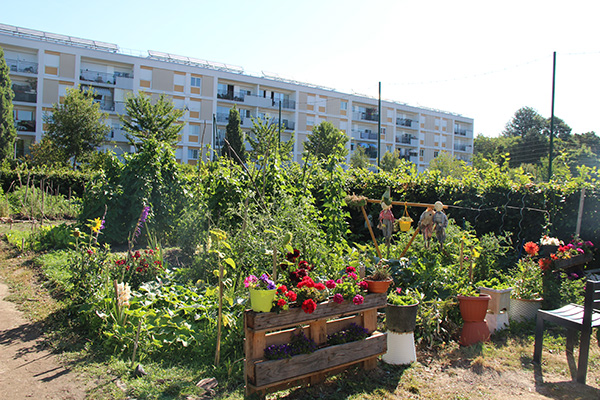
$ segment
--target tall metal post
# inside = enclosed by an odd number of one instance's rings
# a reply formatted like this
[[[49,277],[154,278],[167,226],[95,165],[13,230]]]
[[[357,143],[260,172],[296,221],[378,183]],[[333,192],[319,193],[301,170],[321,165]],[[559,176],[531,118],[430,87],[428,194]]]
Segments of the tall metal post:
[[[381,82],[379,82],[379,86],[378,107],[378,141],[377,160],[377,164],[378,168],[380,166],[381,154]]]
[[[550,182],[552,175],[552,168],[553,146],[554,122],[554,115],[555,93],[555,84],[556,62],[556,51],[553,54],[553,63],[552,86],[552,94],[551,115],[550,134],[549,149],[549,153],[548,176],[548,181]]]
[[[213,125],[212,152],[213,153],[212,156],[213,161],[217,159],[215,150],[216,146],[217,127],[216,120],[216,116],[217,115],[213,114]]]
[[[281,114],[282,110],[282,106],[281,99],[279,101],[278,121],[279,136],[278,137],[278,153],[280,149],[281,137],[281,120],[282,116]]]

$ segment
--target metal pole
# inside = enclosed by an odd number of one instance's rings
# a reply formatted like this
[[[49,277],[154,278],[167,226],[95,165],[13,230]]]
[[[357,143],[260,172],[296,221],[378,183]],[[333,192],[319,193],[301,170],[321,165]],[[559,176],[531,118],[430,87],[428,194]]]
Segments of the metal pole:
[[[576,226],[576,230],[575,235],[578,236],[580,235],[580,232],[582,220],[584,206],[585,196],[585,188],[584,186],[581,190],[578,214]]]
[[[378,108],[378,141],[377,160],[377,164],[378,168],[380,166],[381,152],[381,82],[379,82],[379,87]]]
[[[548,181],[550,182],[552,175],[552,168],[553,146],[554,120],[554,115],[555,93],[555,84],[556,62],[556,51],[553,54],[553,63],[552,86],[552,94],[551,115],[550,134],[549,149],[549,153],[548,176]]]
[[[278,124],[279,133],[278,140],[278,153],[280,149],[281,137],[281,120],[282,116],[281,115],[282,109],[281,98],[279,101]]]
[[[212,150],[212,157],[213,161],[216,160],[216,154],[215,150],[216,146],[216,134],[217,130],[216,125],[216,116],[217,115],[213,114],[213,125]]]

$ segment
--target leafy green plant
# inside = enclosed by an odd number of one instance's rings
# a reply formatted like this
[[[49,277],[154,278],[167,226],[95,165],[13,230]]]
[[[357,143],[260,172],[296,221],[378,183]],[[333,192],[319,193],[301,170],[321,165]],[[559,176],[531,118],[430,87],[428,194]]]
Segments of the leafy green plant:
[[[512,295],[514,298],[525,299],[536,299],[541,297],[543,292],[543,288],[542,271],[537,262],[536,262],[530,257],[526,257],[519,260],[514,268],[509,271],[509,281],[513,289]]]
[[[417,304],[421,301],[422,295],[417,291],[408,289],[403,292],[400,287],[395,290],[388,292],[387,300],[388,304],[400,306],[412,305]]]

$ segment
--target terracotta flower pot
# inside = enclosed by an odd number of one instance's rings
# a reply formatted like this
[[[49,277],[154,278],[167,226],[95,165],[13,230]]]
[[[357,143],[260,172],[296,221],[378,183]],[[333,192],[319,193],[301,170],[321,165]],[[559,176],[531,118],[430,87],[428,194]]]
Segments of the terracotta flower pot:
[[[489,301],[492,298],[488,295],[470,296],[465,296],[459,295],[458,297],[460,310],[464,323],[460,340],[460,344],[464,346],[469,346],[476,343],[489,340],[490,336],[490,332],[485,319]]]
[[[392,279],[390,279],[382,281],[377,281],[366,279],[365,280],[368,285],[368,289],[367,289],[369,293],[386,293],[388,289],[392,282]]]

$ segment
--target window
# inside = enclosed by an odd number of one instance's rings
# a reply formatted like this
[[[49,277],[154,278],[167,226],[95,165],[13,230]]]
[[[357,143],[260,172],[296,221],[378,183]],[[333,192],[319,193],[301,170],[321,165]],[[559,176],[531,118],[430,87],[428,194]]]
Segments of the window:
[[[188,159],[193,160],[197,160],[198,158],[198,149],[188,149]]]
[[[200,133],[201,128],[200,125],[195,125],[189,125],[189,129],[190,135],[200,135],[201,131]]]
[[[314,126],[315,124],[315,117],[313,116],[307,116],[306,124],[309,126]]]
[[[438,157],[439,151],[434,151],[433,156],[434,158]]]
[[[424,150],[422,149],[420,150],[419,151],[419,156],[422,157],[424,156]]]
[[[340,109],[343,110],[347,110],[348,106],[348,102],[346,101],[341,101]]]
[[[191,86],[194,87],[201,87],[201,78],[199,77],[193,77],[192,75],[191,80]]]

